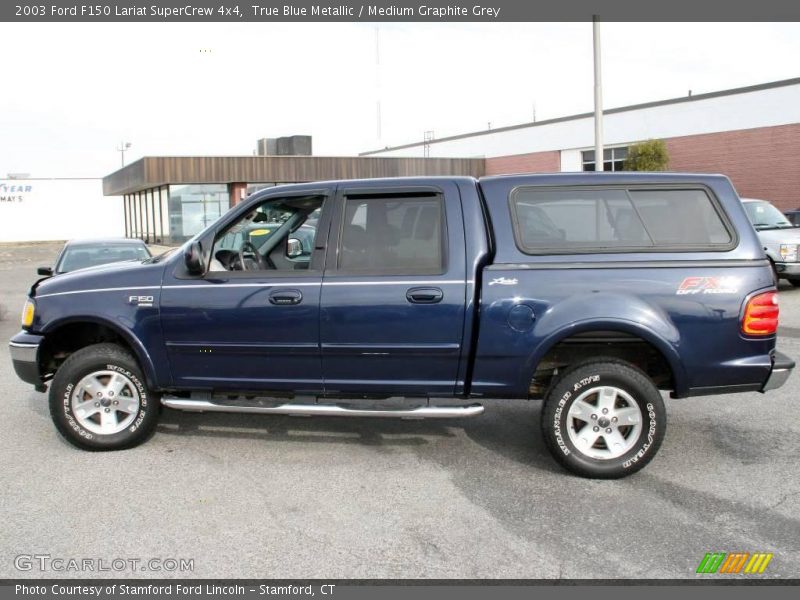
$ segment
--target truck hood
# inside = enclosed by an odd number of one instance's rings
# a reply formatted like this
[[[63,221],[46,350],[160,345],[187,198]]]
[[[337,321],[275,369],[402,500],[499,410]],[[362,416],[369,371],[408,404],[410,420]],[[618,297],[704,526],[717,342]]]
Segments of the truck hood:
[[[59,293],[97,289],[139,287],[146,286],[160,286],[165,263],[146,263],[136,260],[106,264],[57,275],[39,280],[32,286],[30,296],[42,296]]]
[[[764,245],[796,244],[800,243],[800,228],[786,228],[782,229],[772,229],[757,231],[758,236]]]

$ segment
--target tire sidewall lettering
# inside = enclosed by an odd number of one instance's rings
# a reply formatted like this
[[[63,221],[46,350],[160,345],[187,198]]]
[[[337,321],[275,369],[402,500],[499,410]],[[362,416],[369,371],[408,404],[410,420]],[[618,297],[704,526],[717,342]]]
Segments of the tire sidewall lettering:
[[[642,445],[635,455],[626,460],[622,465],[623,469],[627,469],[634,465],[646,455],[653,445],[657,427],[657,420],[654,407],[652,403],[647,403],[646,407],[648,420],[648,428],[646,440]]]
[[[573,447],[567,440],[566,429],[569,425],[566,415],[572,402],[579,394],[580,390],[588,386],[600,384],[607,377],[599,372],[583,377],[570,385],[559,398],[554,411],[552,423],[553,433],[557,447],[564,456],[573,455],[582,461],[595,461],[590,457],[586,456]],[[659,422],[653,402],[647,402],[641,416],[647,420],[645,432],[637,445],[628,452],[633,454],[617,464],[622,468],[628,470],[642,460],[653,449]],[[623,385],[618,382],[612,381],[613,385],[620,387],[638,399],[639,395],[636,390],[632,390],[629,385]],[[597,462],[612,464],[620,459],[606,461]]]
[[[114,371],[128,378],[136,388],[140,397],[139,411],[136,418],[132,424],[124,430],[133,433],[141,426],[147,415],[148,400],[146,388],[140,379],[128,369],[117,364],[107,364],[100,366],[82,369],[81,374],[77,376],[65,386],[62,396],[62,407],[64,416],[68,426],[81,437],[87,440],[96,440],[107,439],[120,435],[121,432],[109,435],[97,435],[83,428],[76,420],[72,411],[72,396],[76,383],[80,378],[93,371],[102,370]]]

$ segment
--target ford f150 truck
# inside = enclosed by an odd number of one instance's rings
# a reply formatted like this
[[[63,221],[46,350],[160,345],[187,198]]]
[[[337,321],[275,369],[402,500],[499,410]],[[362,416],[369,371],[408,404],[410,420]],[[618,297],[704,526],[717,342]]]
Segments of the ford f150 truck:
[[[49,406],[57,430],[72,444],[92,451],[136,446],[154,432],[161,404],[173,409],[268,414],[422,418],[471,416],[482,413],[481,399],[544,399],[540,431],[553,455],[565,468],[585,477],[615,478],[638,471],[654,457],[665,433],[666,417],[662,391],[676,398],[740,392],[763,392],[783,385],[795,363],[775,350],[779,308],[771,267],[732,184],[724,176],[667,174],[603,174],[599,173],[468,178],[412,178],[311,183],[271,188],[249,197],[176,251],[148,260],[92,268],[38,281],[31,289],[22,317],[23,331],[10,341],[15,372],[42,392],[50,384]],[[257,239],[241,233],[260,223],[272,233]],[[309,242],[297,239],[302,227]]]

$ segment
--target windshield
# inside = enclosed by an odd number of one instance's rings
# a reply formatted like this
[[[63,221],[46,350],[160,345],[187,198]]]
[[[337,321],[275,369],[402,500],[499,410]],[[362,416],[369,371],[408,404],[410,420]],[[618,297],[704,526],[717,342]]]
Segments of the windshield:
[[[748,217],[755,228],[760,230],[792,227],[792,225],[782,213],[770,203],[765,201],[758,201],[756,202],[745,202],[744,204]]]
[[[57,268],[57,272],[64,273],[84,268],[116,262],[131,260],[143,260],[151,257],[145,246],[103,245],[105,246],[83,246],[69,247],[65,250]]]

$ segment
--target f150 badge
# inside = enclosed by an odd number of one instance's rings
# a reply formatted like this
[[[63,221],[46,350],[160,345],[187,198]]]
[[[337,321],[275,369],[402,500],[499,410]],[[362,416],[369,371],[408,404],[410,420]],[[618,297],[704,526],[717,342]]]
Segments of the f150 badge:
[[[735,294],[738,292],[740,283],[739,278],[728,276],[719,277],[697,276],[691,276],[683,279],[676,292],[677,295],[716,294]]]
[[[489,282],[488,286],[499,285],[517,285],[519,279],[515,278],[510,278],[500,277],[496,278]]]
[[[153,307],[154,297],[152,296],[139,296],[131,295],[128,299],[128,303],[135,306],[144,307]]]

